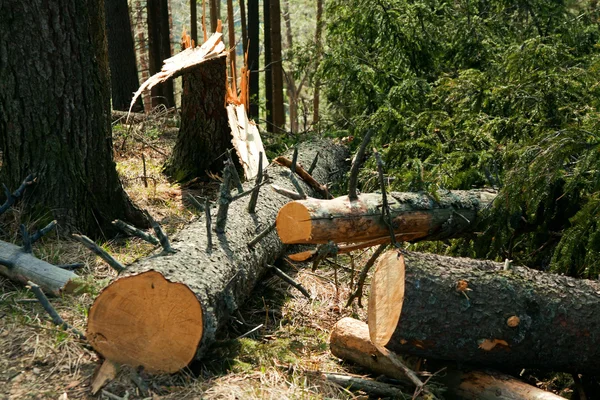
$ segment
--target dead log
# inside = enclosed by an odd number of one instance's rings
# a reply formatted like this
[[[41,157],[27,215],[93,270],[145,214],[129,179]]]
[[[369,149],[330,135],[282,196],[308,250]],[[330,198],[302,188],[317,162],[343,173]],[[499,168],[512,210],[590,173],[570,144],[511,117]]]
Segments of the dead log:
[[[307,199],[290,202],[281,209],[277,217],[277,231],[282,241],[287,244],[326,243],[331,240],[337,243],[355,243],[363,241],[372,241],[390,236],[389,229],[382,217],[382,195],[375,193],[359,195],[357,200],[350,200],[347,195],[331,200]],[[423,193],[401,193],[393,192],[388,194],[390,211],[397,241],[439,240],[458,236],[468,230],[477,219],[479,211],[490,204],[495,196],[494,192],[483,190],[439,192],[436,197]]]
[[[10,279],[21,283],[25,285],[30,281],[36,284],[42,289],[45,294],[56,296],[66,293],[70,293],[82,284],[77,275],[71,271],[55,266],[37,258],[32,254],[26,251],[21,247],[0,240],[0,274]]]
[[[489,366],[544,369],[554,371],[600,373],[600,345],[600,282],[555,275],[521,267],[506,268],[503,263],[446,257],[430,254],[409,253],[405,258],[397,251],[388,251],[380,257],[372,280],[368,311],[370,337],[374,343],[399,353],[416,355],[427,358],[449,360]]]
[[[142,259],[129,266],[119,278],[103,290],[96,299],[89,312],[87,335],[92,346],[107,359],[119,363],[142,367],[151,372],[174,372],[186,366],[195,356],[200,357],[209,344],[214,343],[217,330],[224,325],[228,317],[249,295],[256,281],[283,252],[284,248],[273,229],[251,248],[248,244],[262,230],[274,222],[277,212],[288,199],[270,191],[262,191],[253,215],[246,211],[249,195],[230,204],[225,234],[212,234],[213,246],[207,253],[207,234],[205,221],[192,222],[170,241],[175,253]],[[325,140],[300,146],[300,159],[309,163],[319,150],[322,160],[313,175],[323,182],[332,180],[331,171],[344,171],[348,152],[343,148]],[[290,187],[289,170],[273,163],[268,169],[268,176],[277,184]],[[251,189],[250,183],[245,183],[244,190]],[[312,193],[310,186],[304,185],[305,190]]]
[[[450,367],[434,377],[435,381],[444,384],[448,390],[444,393],[444,398],[455,398],[467,400],[505,400],[509,399],[530,400],[558,400],[563,398],[525,383],[511,376],[493,371],[464,371]],[[331,332],[330,341],[330,350],[336,357],[353,362],[378,374],[385,375],[405,383],[410,383],[403,371],[396,367],[392,361],[378,351],[369,339],[369,330],[367,324],[352,318],[344,318],[335,324]],[[408,361],[409,365],[416,364],[416,360]]]

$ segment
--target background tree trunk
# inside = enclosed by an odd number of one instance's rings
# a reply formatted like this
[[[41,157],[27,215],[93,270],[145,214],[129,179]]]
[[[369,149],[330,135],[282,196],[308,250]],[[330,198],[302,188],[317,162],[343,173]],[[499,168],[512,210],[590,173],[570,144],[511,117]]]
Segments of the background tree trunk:
[[[68,231],[82,231],[89,235],[99,236],[113,231],[111,221],[118,218],[146,227],[146,220],[138,209],[131,203],[121,185],[113,161],[112,138],[110,124],[110,86],[103,2],[96,0],[73,2],[58,0],[53,2],[9,0],[0,4],[0,83],[0,140],[3,156],[0,180],[9,187],[16,189],[27,174],[34,173],[38,176],[37,186],[27,191],[23,203],[30,218],[45,223],[57,218],[61,229]]]
[[[283,92],[284,88],[283,81],[282,50],[281,21],[281,13],[280,0],[270,0],[271,40],[271,48],[272,54],[271,59],[272,83],[273,97],[272,95],[273,109],[273,114],[272,118],[274,126],[274,130],[277,132],[280,130],[285,131],[285,114]]]
[[[248,0],[248,67],[250,71],[249,94],[250,98],[249,117],[250,118],[258,121],[259,115],[259,35],[260,22],[259,13],[259,0]]]
[[[246,10],[245,2],[244,0],[239,0],[240,13],[241,22],[242,38],[243,53],[245,57],[248,50],[248,33],[247,29]]]
[[[271,30],[271,11],[270,2],[273,0],[263,0],[264,37],[264,55],[265,65],[264,69],[265,75],[265,96],[266,118],[267,123],[266,128],[268,132],[274,132],[273,121],[273,90],[272,67],[271,63],[272,61]]]
[[[316,76],[314,83],[313,110],[313,125],[318,124],[320,116],[320,81],[318,73],[323,46],[322,43],[323,15],[323,0],[317,0],[317,15],[316,20],[315,43],[316,50],[315,59],[315,65],[314,69]]]
[[[128,111],[133,94],[139,86],[139,81],[137,72],[136,57],[132,33],[127,0],[105,0],[106,22],[106,29],[108,42],[109,58],[111,77],[111,86],[112,108],[116,110],[124,111]],[[143,110],[142,100],[140,97],[133,106],[132,111],[139,112]]]
[[[139,64],[139,74],[141,74],[141,81],[144,82],[150,77],[149,73],[148,56],[148,52],[146,40],[147,25],[143,22],[148,20],[144,18],[145,9],[140,0],[136,0],[135,5],[135,26],[137,42],[136,47]],[[149,113],[152,108],[152,101],[151,96],[144,95],[142,96],[144,108],[144,112]]]
[[[294,71],[290,69],[286,75],[288,103],[289,108],[290,130],[293,134],[298,132],[298,109],[297,105],[298,95],[298,90],[294,75]],[[291,21],[289,5],[289,0],[284,0],[283,5],[284,9],[283,16],[286,28],[287,48],[288,52],[291,52],[293,47],[293,34],[291,25]]]
[[[209,0],[210,16],[210,21],[211,33],[217,32],[216,31],[219,18],[219,11],[218,2],[221,0]]]
[[[190,12],[191,38],[196,46],[200,43],[198,43],[197,24],[197,4],[196,0],[190,0]]]
[[[155,74],[161,70],[164,60],[171,57],[170,30],[168,0],[147,0],[147,7],[148,38],[149,50],[149,67],[151,76]],[[174,107],[175,103],[174,98],[173,80],[169,80],[156,86],[151,89],[152,101],[152,106],[155,107],[162,104],[169,108]]]
[[[207,169],[215,172],[222,171],[223,164],[221,156],[231,145],[231,137],[225,105],[226,91],[226,56],[202,63],[192,71],[183,75],[183,88],[181,114],[181,125],[177,140],[171,157],[165,167],[165,172],[176,181],[182,181],[205,174]]]

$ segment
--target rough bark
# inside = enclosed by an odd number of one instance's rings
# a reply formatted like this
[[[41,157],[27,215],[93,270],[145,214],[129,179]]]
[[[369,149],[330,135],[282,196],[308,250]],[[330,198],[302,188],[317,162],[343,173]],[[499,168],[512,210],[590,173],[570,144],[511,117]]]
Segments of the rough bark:
[[[600,373],[598,338],[600,333],[600,282],[581,280],[537,271],[522,267],[511,267],[507,269],[500,263],[426,254],[410,253],[405,258],[396,251],[389,251],[380,257],[372,280],[368,314],[371,341],[396,352],[425,357],[507,368],[536,368],[554,371]]]
[[[250,105],[249,110],[249,118],[256,120],[258,120],[259,114],[259,110],[258,106],[259,102],[259,30],[260,23],[259,16],[259,0],[248,0],[248,67],[250,71],[249,88]]]
[[[251,248],[247,245],[259,232],[272,223],[278,210],[288,199],[271,192],[262,191],[254,215],[246,212],[248,196],[229,205],[228,219],[225,234],[212,234],[214,246],[207,251],[207,234],[204,220],[193,222],[181,231],[170,243],[176,253],[161,257],[152,256],[138,261],[130,266],[120,278],[103,290],[90,309],[87,335],[93,347],[105,357],[116,362],[137,366],[142,365],[149,371],[173,372],[185,366],[195,355],[201,356],[208,345],[214,341],[217,330],[224,324],[228,317],[249,294],[254,284],[285,249],[273,230]],[[300,146],[300,159],[309,163],[316,151],[321,151],[321,160],[314,174],[321,179],[335,179],[335,171],[345,171],[346,150],[340,147],[324,141]],[[267,170],[273,182],[291,187],[288,169],[272,164]],[[244,189],[249,189],[251,185],[245,184]]]
[[[270,12],[271,55],[272,93],[272,122],[274,126],[275,132],[285,131],[285,115],[283,91],[284,91],[283,78],[282,51],[281,18],[281,13],[280,0],[269,0]]]
[[[190,24],[191,26],[190,30],[191,38],[193,41],[195,46],[199,45],[198,39],[197,20],[197,4],[196,0],[190,0]]]
[[[130,202],[120,183],[113,159],[110,120],[110,87],[103,3],[95,0],[77,2],[57,1],[53,2],[12,0],[0,3],[0,119],[0,147],[3,151],[0,181],[10,187],[18,187],[24,177],[32,173],[37,174],[37,186],[25,194],[24,211],[32,220],[48,221],[56,218],[61,229],[67,231],[79,230],[94,236],[113,233],[111,220],[122,219],[136,224],[147,225],[141,212]]]
[[[127,111],[133,94],[139,85],[139,81],[137,72],[136,57],[129,15],[127,0],[105,0],[106,22],[106,28],[108,44],[110,69],[111,75],[111,88],[112,108],[115,110]],[[136,112],[143,111],[142,99],[138,99],[132,110]]]
[[[230,146],[231,137],[225,105],[226,93],[226,57],[222,56],[216,59],[205,62],[184,74],[181,114],[181,124],[177,140],[170,159],[165,166],[165,172],[176,181],[183,181],[198,176],[203,176],[208,169],[215,172],[221,170],[223,165],[223,157],[219,159]]]
[[[171,57],[170,30],[168,0],[147,0],[147,7],[148,40],[149,52],[149,64],[150,76],[162,71],[163,61]],[[153,108],[163,103],[167,108],[175,107],[173,82],[169,80],[153,87],[151,91]]]
[[[448,366],[440,375],[435,377],[434,381],[442,383],[448,388],[444,393],[444,398],[470,400],[559,400],[563,398],[525,383],[511,376],[493,371],[462,370]],[[343,318],[333,326],[330,337],[330,347],[332,354],[339,358],[353,362],[377,374],[385,375],[405,383],[409,382],[404,373],[397,367],[384,355],[380,353],[370,340],[367,324],[352,318]]]
[[[59,296],[61,294],[69,293],[81,285],[76,274],[65,269],[62,269],[37,258],[30,253],[24,251],[23,248],[0,240],[0,274],[14,281],[19,282],[25,285],[30,281],[38,285],[43,291],[47,295]]]
[[[277,218],[277,230],[283,243],[290,244],[326,243],[331,240],[337,243],[348,243],[383,239],[390,236],[389,227],[381,216],[382,198],[380,194],[373,193],[360,195],[356,201],[349,200],[348,195],[331,200],[308,199],[291,202],[282,207]],[[396,241],[440,240],[458,236],[465,233],[476,222],[480,210],[491,202],[496,193],[480,190],[471,191],[450,191],[438,194],[437,199],[425,193],[403,193],[393,192],[388,194],[388,199]]]
[[[266,122],[266,130],[269,132],[274,132],[273,119],[273,89],[272,66],[272,56],[271,33],[271,11],[270,2],[273,0],[263,0],[264,49],[264,59],[265,65],[264,69],[265,75],[265,96]]]
[[[323,0],[317,0],[317,13],[316,22],[315,41],[316,51],[314,68],[316,75],[314,87],[313,106],[313,125],[318,124],[320,117],[320,77],[318,72],[323,50],[322,38],[323,22]]]

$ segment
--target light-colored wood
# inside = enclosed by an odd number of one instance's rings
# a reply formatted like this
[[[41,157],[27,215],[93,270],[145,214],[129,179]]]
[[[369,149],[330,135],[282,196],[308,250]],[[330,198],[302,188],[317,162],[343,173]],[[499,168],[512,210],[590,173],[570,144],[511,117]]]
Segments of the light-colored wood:
[[[353,318],[346,317],[337,322],[334,326],[331,331],[329,342],[332,354],[339,358],[351,361],[368,369],[378,374],[382,374],[406,383],[410,382],[402,370],[395,366],[393,362],[378,351],[371,341],[369,335],[369,329],[367,324]],[[403,357],[403,361],[411,368],[416,369],[419,363],[416,357],[409,358]]]
[[[19,282],[26,285],[29,280],[40,287],[46,295],[58,296],[72,292],[83,284],[76,274],[71,271],[59,268],[35,257],[33,254],[25,252],[22,248],[11,243],[0,241],[0,258],[11,265],[9,266],[0,264],[0,274],[14,281]]]
[[[115,378],[118,372],[118,366],[113,362],[109,360],[105,360],[96,370],[92,378],[91,387],[91,394],[94,395],[107,383]]]
[[[447,386],[447,390],[443,395],[450,399],[475,400],[560,400],[562,397],[527,384],[511,376],[492,371],[462,371],[449,365],[445,370],[433,379]],[[387,357],[380,353],[370,340],[368,327],[366,323],[352,318],[343,318],[333,326],[330,337],[330,347],[332,354],[339,358],[353,362],[377,374],[385,375],[403,382],[408,382],[404,373]],[[405,356],[401,359],[411,368],[415,369],[418,364],[418,358]]]
[[[185,284],[169,282],[159,272],[149,271],[135,276],[121,278],[103,290],[101,294],[103,301],[94,305],[90,310],[88,321],[87,336],[92,346],[106,358],[118,363],[134,366],[144,365],[149,372],[157,372],[151,368],[155,366],[163,372],[175,372],[187,365],[194,357],[203,332],[203,314],[200,303],[194,293]]]
[[[331,240],[337,243],[356,243],[379,239],[390,235],[389,227],[382,217],[382,196],[376,193],[360,194],[356,200],[350,200],[347,195],[330,200],[308,199],[291,202],[282,207],[277,218],[277,231],[283,243],[290,244],[317,244],[326,243]],[[496,194],[488,191],[474,190],[472,191],[450,191],[438,194],[435,198],[425,193],[389,193],[388,199],[394,233],[398,241],[439,240],[457,236],[470,230],[477,218],[479,210],[488,205]]]
[[[246,113],[246,109],[244,104],[227,104],[227,113],[232,136],[231,141],[235,149],[244,170],[244,174],[247,180],[255,178],[258,174],[259,154],[262,153],[263,160],[262,165],[266,167],[269,163],[267,158],[259,131],[255,123],[249,120]]]
[[[371,283],[371,292],[369,297],[368,316],[368,324],[371,340],[379,345],[384,346],[387,344],[395,331],[401,314],[404,295],[404,281],[405,271],[404,258],[400,252],[396,250],[390,250],[382,255],[378,260],[374,274]]]
[[[224,43],[221,41],[222,33],[216,32],[201,46],[193,48],[189,48],[181,52],[174,56],[163,61],[163,66],[160,72],[155,74],[145,81],[135,93],[130,106],[130,112],[136,100],[144,90],[149,90],[154,86],[171,78],[177,77],[189,69],[209,60],[224,56],[227,54]]]

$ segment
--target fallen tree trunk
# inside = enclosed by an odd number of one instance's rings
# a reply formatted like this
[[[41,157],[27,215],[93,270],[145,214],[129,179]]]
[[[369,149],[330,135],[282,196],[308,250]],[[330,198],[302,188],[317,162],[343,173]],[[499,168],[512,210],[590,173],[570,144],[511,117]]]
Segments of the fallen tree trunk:
[[[380,257],[371,284],[368,313],[370,336],[373,342],[398,353],[500,367],[536,368],[554,371],[599,373],[600,303],[600,282],[576,279],[488,261],[446,257],[430,254],[409,253],[405,259],[398,251],[389,251]]]
[[[42,289],[45,294],[56,296],[71,292],[82,284],[77,275],[71,271],[63,269],[39,259],[19,246],[2,241],[0,241],[0,274],[14,281],[20,282],[25,285],[30,281],[36,284]]]
[[[493,371],[463,371],[450,367],[434,378],[436,382],[442,383],[448,388],[443,397],[469,400],[558,400],[563,398],[525,383],[511,376]],[[388,358],[379,352],[369,339],[369,330],[367,324],[352,318],[343,318],[335,324],[331,332],[330,345],[331,352],[338,358],[351,361],[376,373],[396,379],[404,383],[410,383],[403,372]]]
[[[390,229],[382,217],[382,195],[376,193],[360,194],[357,200],[350,200],[347,195],[331,200],[310,199],[294,201],[287,204],[277,214],[277,231],[282,241],[287,244],[326,243],[331,240],[337,243],[355,243],[363,241],[373,241],[390,236]],[[490,204],[495,196],[495,192],[483,190],[440,192],[436,198],[425,193],[400,193],[394,192],[387,194],[394,232],[398,241],[439,240],[458,236],[472,226],[477,219],[479,211]]]
[[[183,229],[172,241],[171,246],[176,252],[165,256],[152,256],[135,262],[115,281],[101,292],[89,311],[87,335],[92,346],[107,359],[115,362],[143,367],[150,372],[174,372],[184,367],[196,356],[200,356],[215,339],[216,332],[226,321],[228,317],[249,295],[255,283],[263,273],[284,251],[284,247],[273,230],[252,247],[247,245],[263,228],[272,224],[279,209],[288,199],[271,191],[261,190],[255,214],[246,212],[248,196],[230,204],[225,234],[213,234],[214,246],[206,252],[208,240],[205,221],[195,221]],[[327,141],[300,145],[300,159],[306,163],[313,159],[316,152],[320,152],[320,161],[313,174],[321,182],[331,181],[334,170],[343,173],[348,155],[346,150]],[[272,164],[268,169],[268,174],[274,183],[291,187],[288,169]],[[302,183],[308,193],[313,193],[308,186]],[[246,183],[245,191],[251,186]]]

